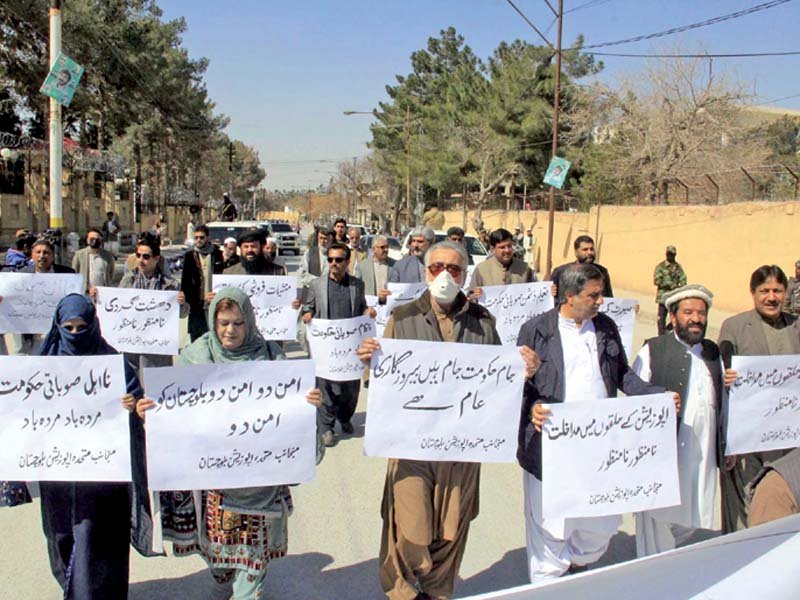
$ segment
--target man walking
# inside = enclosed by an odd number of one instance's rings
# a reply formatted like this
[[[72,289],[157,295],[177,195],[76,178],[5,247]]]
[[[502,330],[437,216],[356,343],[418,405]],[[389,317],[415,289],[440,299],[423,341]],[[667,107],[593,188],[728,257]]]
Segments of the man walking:
[[[258,230],[252,230],[239,235],[238,243],[241,255],[240,262],[224,270],[223,273],[227,275],[255,275],[286,276],[286,271],[285,267],[272,261],[268,261],[264,255],[263,248],[266,243],[265,232]]]
[[[551,412],[543,403],[582,402],[616,397],[619,389],[629,396],[663,392],[665,388],[645,383],[629,368],[618,330],[613,320],[598,310],[603,301],[604,275],[596,266],[590,263],[567,266],[561,273],[559,306],[528,321],[520,329],[517,345],[530,347],[541,361],[541,366],[525,387],[519,434],[518,460],[523,469],[527,557],[530,581],[534,582],[581,570],[602,557],[621,522],[620,516],[574,519],[544,519],[542,513],[542,486],[547,484],[542,478],[542,444],[541,427]]]
[[[470,299],[477,300],[483,295],[482,286],[505,285],[520,283],[527,283],[535,281],[535,275],[529,266],[523,261],[514,257],[514,251],[512,235],[508,230],[500,228],[490,234],[490,241],[492,256],[485,260],[476,267],[470,285],[473,291]]]
[[[119,239],[120,225],[119,220],[113,211],[108,211],[106,214],[107,218],[100,230],[105,241],[105,249],[115,256],[119,251]]]
[[[580,264],[592,264],[602,273],[604,282],[602,293],[603,297],[614,297],[609,274],[607,269],[595,261],[596,253],[593,239],[587,235],[581,235],[575,239],[574,244],[575,262],[562,265],[553,270],[551,277],[553,284],[553,295],[558,299],[558,289],[560,276],[563,271],[571,265]]]
[[[114,276],[115,260],[114,255],[103,248],[103,235],[101,231],[95,228],[88,228],[86,235],[86,247],[76,252],[73,257],[72,264],[72,269],[83,276],[83,286],[85,294],[90,294],[91,290],[99,286],[112,286],[114,282]]]
[[[636,539],[637,555],[641,557],[670,550],[687,540],[697,528],[709,529],[713,527],[714,507],[717,488],[717,430],[723,390],[723,369],[718,346],[714,342],[705,338],[709,310],[713,299],[711,292],[701,285],[687,285],[667,293],[664,298],[673,330],[646,341],[633,364],[633,369],[643,380],[679,392],[682,398],[681,410],[678,416],[678,467],[681,503],[676,506],[636,513]]]
[[[480,464],[448,461],[428,461],[389,459],[381,511],[383,522],[379,563],[381,585],[387,597],[393,600],[411,600],[451,598],[465,548],[471,522],[479,513]],[[427,291],[419,298],[395,309],[387,324],[384,334],[385,338],[495,345],[501,344],[494,318],[484,306],[468,302],[462,290],[467,269],[467,255],[463,245],[447,240],[432,246],[425,258]],[[381,348],[375,338],[365,341],[359,349],[359,357],[368,365],[372,354]],[[522,353],[526,363],[526,377],[530,377],[536,367],[536,356],[525,348]]]
[[[361,248],[361,229],[353,227],[348,230],[348,244],[351,250],[351,256],[349,270],[349,274],[353,275],[357,277],[361,277],[361,265],[367,257],[367,253]]]
[[[800,354],[800,321],[797,316],[782,311],[787,285],[787,277],[778,265],[763,265],[754,271],[750,280],[750,291],[753,299],[754,309],[728,318],[722,324],[718,343],[725,367],[725,385],[730,386],[736,379],[737,373],[730,368],[733,355],[750,356]],[[722,530],[723,534],[747,528],[749,504],[748,487],[766,464],[783,456],[789,450],[776,450],[726,457],[721,473],[722,519]]]
[[[685,273],[681,265],[675,261],[677,251],[675,246],[669,245],[666,249],[666,260],[661,262],[655,267],[654,276],[654,284],[657,288],[656,301],[658,308],[657,318],[658,336],[663,335],[667,330],[666,322],[667,316],[667,308],[664,302],[664,297],[673,290],[686,285],[687,281]]]
[[[314,279],[310,284],[308,296],[301,310],[303,323],[309,324],[313,318],[336,320],[352,318],[364,315],[375,316],[375,310],[367,307],[364,291],[364,283],[359,279],[347,273],[351,252],[348,246],[334,242],[327,250],[328,276]],[[360,389],[360,379],[340,382],[317,378],[317,387],[321,389],[323,394],[323,404],[318,410],[323,442],[328,447],[335,445],[334,425],[338,419],[343,433],[352,434],[354,429],[350,420],[355,411]]]
[[[194,231],[194,247],[185,253],[183,260],[183,269],[181,279],[181,289],[189,306],[188,329],[192,342],[208,331],[205,307],[212,289],[212,275],[222,273],[224,262],[222,252],[209,240],[209,229],[207,225],[200,225]]]
[[[387,288],[387,285],[396,262],[396,261],[388,256],[389,245],[387,237],[382,235],[376,235],[372,241],[372,256],[367,258],[362,262],[361,269],[361,277],[364,283],[365,289],[365,294],[378,297],[379,303],[384,304],[390,293]]]
[[[425,270],[423,262],[425,254],[428,249],[433,244],[435,237],[434,231],[429,227],[428,226],[417,227],[410,232],[409,253],[396,263],[390,277],[390,282],[397,283],[420,283],[426,281]]]

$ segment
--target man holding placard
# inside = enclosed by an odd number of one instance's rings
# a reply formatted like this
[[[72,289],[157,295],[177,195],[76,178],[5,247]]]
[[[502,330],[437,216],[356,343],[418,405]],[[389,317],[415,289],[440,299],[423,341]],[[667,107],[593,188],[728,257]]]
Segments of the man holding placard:
[[[678,390],[682,397],[682,410],[678,417],[678,462],[681,505],[636,513],[636,535],[637,555],[641,557],[670,550],[689,538],[696,528],[712,529],[713,525],[714,505],[717,488],[717,427],[723,387],[723,369],[717,344],[705,338],[708,311],[712,305],[713,294],[703,286],[694,284],[683,286],[665,294],[662,300],[668,312],[672,330],[646,341],[633,364],[634,371],[644,380],[669,389]]]
[[[754,271],[750,280],[750,289],[755,309],[729,317],[724,321],[720,329],[719,345],[725,367],[725,385],[730,386],[737,380],[737,372],[730,368],[732,356],[767,356],[800,354],[800,321],[797,316],[782,311],[788,281],[782,269],[776,265],[763,265]],[[766,463],[776,460],[788,452],[788,450],[772,450],[725,457],[725,463],[721,473],[722,503],[722,533],[728,533],[746,528],[749,505],[748,487]],[[728,429],[736,423],[728,423]]]
[[[612,319],[597,311],[602,302],[605,280],[603,273],[595,266],[589,263],[569,266],[562,271],[559,287],[559,306],[526,322],[522,327],[517,344],[531,348],[541,360],[541,367],[526,386],[519,435],[518,460],[523,470],[528,568],[531,581],[557,577],[568,571],[574,572],[599,559],[605,552],[621,521],[619,516],[572,519],[545,520],[542,514],[542,426],[551,412],[544,403],[582,402],[615,397],[620,389],[628,395],[641,395],[663,392],[664,388],[645,383],[629,368],[618,331]]]
[[[383,527],[379,563],[381,585],[390,599],[412,600],[416,598],[448,598],[452,596],[455,580],[465,548],[471,520],[477,516],[480,463],[470,462],[405,460],[392,458],[388,462],[382,507]],[[493,317],[485,307],[468,301],[461,290],[467,271],[467,254],[463,245],[450,241],[443,241],[431,247],[425,256],[427,291],[418,299],[395,308],[382,337],[398,339],[500,345]],[[368,364],[380,347],[376,339],[368,339],[358,351],[362,361]],[[522,349],[527,378],[531,376],[538,364],[535,354],[528,349]]]
[[[375,311],[367,306],[364,291],[364,285],[361,280],[348,274],[348,266],[352,251],[347,245],[336,242],[327,247],[327,277],[320,277],[310,282],[308,299],[302,308],[302,320],[308,325],[313,318],[328,319],[348,319],[365,315],[375,317]],[[317,385],[323,392],[323,404],[319,410],[323,443],[329,447],[335,444],[334,426],[339,421],[343,433],[352,434],[355,430],[350,420],[355,411],[360,390],[360,379],[345,381],[333,381],[318,377]]]

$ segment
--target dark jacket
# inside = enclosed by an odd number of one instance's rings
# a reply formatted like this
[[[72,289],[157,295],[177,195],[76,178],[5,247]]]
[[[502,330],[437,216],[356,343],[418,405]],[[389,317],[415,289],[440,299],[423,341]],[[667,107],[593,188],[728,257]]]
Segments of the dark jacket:
[[[405,256],[400,260],[396,262],[390,274],[389,281],[397,283],[419,283],[425,281],[424,270],[422,263],[415,255],[410,254]]]
[[[271,276],[286,276],[287,274],[286,268],[282,265],[274,262],[264,262],[263,267],[259,273],[251,273],[247,271],[242,261],[241,261],[223,270],[223,274],[228,275],[248,275]]]
[[[311,313],[313,317],[323,319],[329,319],[328,282],[328,276],[315,278],[311,283],[308,289],[308,294],[303,304],[301,313]],[[363,315],[367,309],[363,281],[346,273],[344,277],[349,279],[350,303],[353,317],[358,317]]]
[[[559,308],[554,308],[524,323],[518,337],[517,345],[531,347],[541,359],[541,365],[534,377],[526,382],[520,420],[517,457],[520,465],[527,471],[541,480],[541,433],[536,432],[530,417],[534,403],[560,403],[564,401],[564,359],[558,326]],[[609,397],[615,397],[620,389],[627,395],[640,395],[664,392],[664,388],[655,386],[640,379],[629,367],[617,327],[612,319],[604,314],[599,314],[593,318],[596,335],[600,371]]]
[[[181,288],[192,313],[204,310],[204,297],[203,274],[200,259],[196,250],[190,250],[184,254],[183,265],[183,269],[181,279]],[[221,250],[216,246],[211,254],[212,266],[212,274],[219,274],[223,272],[224,260]]]

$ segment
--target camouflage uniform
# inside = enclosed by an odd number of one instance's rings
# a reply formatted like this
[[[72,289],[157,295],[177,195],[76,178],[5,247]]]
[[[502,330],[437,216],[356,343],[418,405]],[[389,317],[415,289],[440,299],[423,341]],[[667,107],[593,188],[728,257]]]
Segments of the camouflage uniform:
[[[658,305],[658,315],[657,322],[659,336],[667,331],[665,324],[667,314],[667,310],[663,302],[663,298],[666,293],[683,286],[687,283],[685,272],[679,263],[665,260],[656,266],[654,273],[654,284],[657,288],[656,301]]]

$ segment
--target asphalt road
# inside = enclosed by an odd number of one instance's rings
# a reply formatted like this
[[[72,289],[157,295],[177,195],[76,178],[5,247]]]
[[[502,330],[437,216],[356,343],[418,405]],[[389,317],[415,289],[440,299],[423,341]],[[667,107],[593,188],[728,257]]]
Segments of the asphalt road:
[[[262,599],[382,599],[377,573],[377,557],[381,532],[380,508],[386,460],[363,456],[362,444],[367,396],[362,393],[354,420],[356,432],[341,439],[336,447],[329,449],[318,469],[316,481],[293,488],[295,511],[289,522],[289,555],[271,564]],[[525,560],[523,503],[520,468],[516,464],[503,465],[487,464],[482,467],[480,514],[472,525],[455,597],[463,597],[527,583]],[[0,510],[0,599],[58,600],[61,596],[58,586],[50,573],[37,501],[32,505]],[[134,600],[209,599],[212,584],[204,562],[198,557],[143,558],[133,553],[131,559],[130,599]],[[633,519],[629,514],[606,554],[595,566],[603,566],[635,558]],[[642,303],[643,308],[637,319],[634,347],[639,349],[644,339],[655,335],[654,306]],[[292,272],[298,267],[299,258],[284,257]]]

